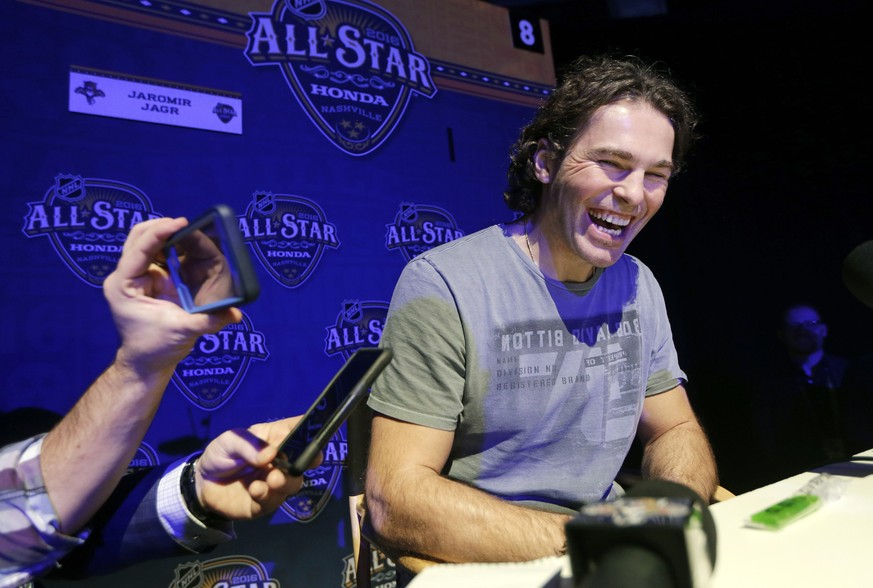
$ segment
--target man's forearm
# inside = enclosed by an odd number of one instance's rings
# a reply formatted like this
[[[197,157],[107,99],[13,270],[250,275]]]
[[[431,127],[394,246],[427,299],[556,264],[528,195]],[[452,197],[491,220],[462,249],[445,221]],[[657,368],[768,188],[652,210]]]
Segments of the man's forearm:
[[[115,362],[99,376],[73,408],[45,439],[41,457],[41,467],[46,487],[60,519],[63,532],[74,532],[83,526],[107,498],[127,468],[153,418],[172,372],[144,376],[128,366]]]
[[[650,478],[665,479],[683,484],[694,490],[705,500],[711,500],[718,484],[718,477],[715,459],[709,442],[702,428],[697,423],[684,423],[666,432],[646,445],[643,455],[642,467],[643,477]]]
[[[413,554],[436,561],[457,562],[481,562],[524,561],[561,554],[566,550],[564,527],[571,515],[544,512],[514,505],[476,489],[439,476],[432,472],[425,471],[393,480],[385,486],[384,500],[367,494],[367,515],[377,532],[376,543],[392,555]]]

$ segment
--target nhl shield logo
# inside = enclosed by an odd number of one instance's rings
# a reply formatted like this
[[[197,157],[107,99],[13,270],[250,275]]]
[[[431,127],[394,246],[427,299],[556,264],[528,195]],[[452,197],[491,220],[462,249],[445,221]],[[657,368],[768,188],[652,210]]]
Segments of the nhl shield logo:
[[[217,333],[204,335],[199,338],[191,352],[177,367],[172,377],[173,382],[188,400],[204,410],[216,410],[232,397],[253,360],[265,361],[269,356],[263,334],[253,329],[250,318],[244,312],[241,323],[229,324]]]
[[[386,225],[386,249],[391,250],[399,250],[407,262],[416,256],[436,246],[464,236],[463,231],[459,230],[453,216],[443,209],[435,206],[409,203],[402,203],[393,223]]]
[[[344,301],[341,313],[343,320],[347,322],[356,322],[360,320],[363,314],[363,308],[360,301],[355,300],[353,301]]]
[[[196,561],[192,561],[177,565],[174,571],[174,580],[172,584],[173,588],[199,588],[203,583],[203,574],[200,562]]]
[[[415,52],[410,36],[403,25],[387,11],[364,0],[276,0],[271,13],[250,13],[253,23],[247,34],[248,41],[245,53],[252,66],[277,65],[306,115],[331,142],[350,155],[359,156],[375,150],[389,137],[403,116],[413,92],[431,99],[437,92],[430,75],[430,64],[424,56]]]
[[[113,180],[84,178],[75,175],[59,174],[41,202],[28,203],[29,210],[26,216],[23,231],[28,238],[47,236],[58,255],[77,277],[94,287],[101,287],[105,278],[116,266],[129,231],[134,224],[162,216],[152,210],[152,206],[146,195],[133,186]]]
[[[273,278],[287,288],[295,288],[303,284],[317,267],[325,249],[329,247],[335,249],[340,246],[335,225],[327,221],[324,213],[318,204],[304,197],[289,195],[275,195],[271,193],[255,193],[243,216],[238,217],[240,229],[245,241],[251,245],[256,257]]]
[[[275,196],[269,192],[257,192],[253,195],[252,204],[253,210],[263,215],[272,214],[275,210]]]
[[[55,179],[55,193],[60,200],[72,203],[77,202],[84,198],[86,192],[83,177],[66,174],[58,174]]]
[[[302,18],[317,19],[323,17],[326,12],[326,8],[324,0],[285,0],[287,8],[295,14]]]

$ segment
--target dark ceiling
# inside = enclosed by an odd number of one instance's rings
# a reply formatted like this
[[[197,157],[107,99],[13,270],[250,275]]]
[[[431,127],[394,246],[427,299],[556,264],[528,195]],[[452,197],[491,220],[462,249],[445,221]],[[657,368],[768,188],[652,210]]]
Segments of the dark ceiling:
[[[737,44],[754,42],[754,38],[743,39],[745,27],[762,30],[762,35],[773,40],[790,33],[790,29],[798,23],[807,23],[820,33],[809,38],[811,42],[821,42],[831,38],[858,33],[864,38],[873,23],[870,19],[870,2],[865,0],[556,0],[482,0],[549,21],[553,51],[557,67],[581,53],[603,49],[625,49],[631,52],[649,52],[649,48],[675,46],[685,38],[724,32]],[[653,57],[662,57],[660,49],[652,49]]]

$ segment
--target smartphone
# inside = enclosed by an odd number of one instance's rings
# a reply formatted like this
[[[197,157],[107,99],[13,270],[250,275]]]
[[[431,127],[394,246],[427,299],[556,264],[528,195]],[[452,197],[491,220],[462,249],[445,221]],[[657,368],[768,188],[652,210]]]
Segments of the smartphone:
[[[302,475],[338,429],[354,410],[368,395],[370,387],[392,358],[392,352],[386,348],[358,348],[340,370],[332,379],[281,444],[278,456],[274,461],[274,465],[295,476]]]
[[[237,217],[229,206],[219,204],[209,209],[188,225],[171,236],[164,247],[168,268],[179,296],[181,306],[190,312],[214,312],[228,307],[241,305],[255,300],[261,290],[240,230]]]

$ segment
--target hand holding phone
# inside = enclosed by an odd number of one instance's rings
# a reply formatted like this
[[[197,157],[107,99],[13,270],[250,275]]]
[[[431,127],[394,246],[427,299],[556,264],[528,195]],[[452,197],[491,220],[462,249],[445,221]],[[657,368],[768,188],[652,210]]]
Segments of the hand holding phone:
[[[366,397],[370,387],[392,358],[392,352],[386,348],[358,348],[312,404],[295,427],[281,444],[279,453],[274,462],[276,466],[293,475],[302,475],[342,424]]]
[[[233,211],[227,205],[216,205],[169,238],[164,248],[169,270],[177,291],[182,307],[191,312],[213,312],[232,306],[236,306],[255,300],[259,294],[259,285]]]

